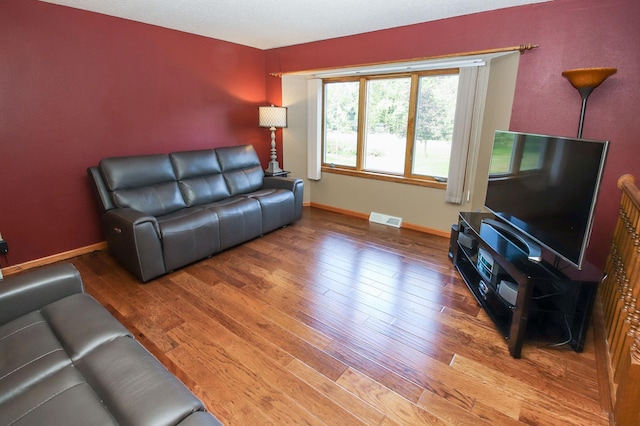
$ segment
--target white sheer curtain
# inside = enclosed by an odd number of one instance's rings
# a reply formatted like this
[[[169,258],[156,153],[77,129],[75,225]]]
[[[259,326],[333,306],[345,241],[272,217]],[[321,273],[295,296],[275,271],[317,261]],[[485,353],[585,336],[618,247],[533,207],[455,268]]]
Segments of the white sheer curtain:
[[[322,128],[322,91],[323,85],[321,79],[314,78],[307,80],[307,168],[307,177],[312,180],[321,180],[321,160],[322,162],[321,142],[322,136],[321,132]]]
[[[474,112],[474,108],[476,97],[478,78],[478,67],[466,67],[460,68],[456,110],[454,121],[454,128],[452,138],[452,144],[447,184],[445,196],[445,201],[454,204],[461,204],[463,200],[463,196],[465,184],[465,175],[470,142],[472,136]]]

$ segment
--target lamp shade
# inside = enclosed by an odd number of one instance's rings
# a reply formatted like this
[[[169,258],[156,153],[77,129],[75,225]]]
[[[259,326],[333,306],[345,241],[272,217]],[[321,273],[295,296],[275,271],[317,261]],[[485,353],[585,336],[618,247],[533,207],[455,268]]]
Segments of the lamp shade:
[[[577,89],[582,99],[582,104],[578,129],[578,138],[582,138],[582,133],[586,109],[587,101],[592,91],[610,76],[617,72],[617,68],[581,68],[562,72],[562,75],[569,80],[573,87]]]
[[[580,69],[575,69],[562,72],[562,75],[569,80],[572,85],[577,89],[587,87],[596,88],[606,79],[617,72],[617,69],[613,68],[582,68]]]
[[[259,107],[259,127],[270,127],[279,128],[287,127],[287,107],[276,107],[272,105],[272,106]]]

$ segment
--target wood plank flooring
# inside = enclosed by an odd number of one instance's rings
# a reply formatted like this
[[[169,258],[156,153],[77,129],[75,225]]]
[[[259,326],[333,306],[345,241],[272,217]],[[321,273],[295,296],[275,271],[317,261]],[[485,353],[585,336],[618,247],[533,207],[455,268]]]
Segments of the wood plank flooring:
[[[210,411],[226,425],[417,425],[421,424],[494,425],[608,425],[608,414],[600,408],[592,329],[587,338],[585,351],[577,354],[569,348],[525,343],[520,360],[510,358],[506,343],[477,304],[447,258],[448,240],[414,231],[387,227],[344,215],[306,207],[301,221],[145,284],[138,283],[105,252],[97,252],[72,259],[82,275],[87,290],[137,335],[145,346],[204,401]]]

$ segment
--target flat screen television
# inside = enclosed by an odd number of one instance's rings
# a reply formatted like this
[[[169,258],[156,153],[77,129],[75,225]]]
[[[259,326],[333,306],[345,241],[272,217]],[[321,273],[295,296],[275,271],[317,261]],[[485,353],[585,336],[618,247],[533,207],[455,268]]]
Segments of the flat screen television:
[[[512,231],[520,240],[532,242],[530,246],[540,245],[559,258],[581,269],[590,237],[594,212],[609,142],[593,140],[505,131],[496,131],[492,151],[485,207],[502,222],[502,228]],[[542,260],[534,254],[533,260]]]

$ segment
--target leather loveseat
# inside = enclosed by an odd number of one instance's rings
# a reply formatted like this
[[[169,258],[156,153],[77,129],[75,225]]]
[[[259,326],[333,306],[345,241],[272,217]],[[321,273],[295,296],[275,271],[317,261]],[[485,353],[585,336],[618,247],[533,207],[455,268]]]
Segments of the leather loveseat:
[[[88,172],[99,201],[106,240],[111,254],[128,270],[144,282],[289,224],[301,218],[302,212],[303,180],[283,177],[264,177],[260,162],[252,145],[243,145],[206,150],[188,151],[159,154],[109,158],[101,160],[98,166],[90,167]]]
[[[78,271],[70,263],[61,263],[32,270],[8,277],[0,283],[0,424],[5,425],[176,425],[220,425],[216,418],[207,412],[200,400],[134,339],[130,332],[94,299],[83,291],[83,285]]]

